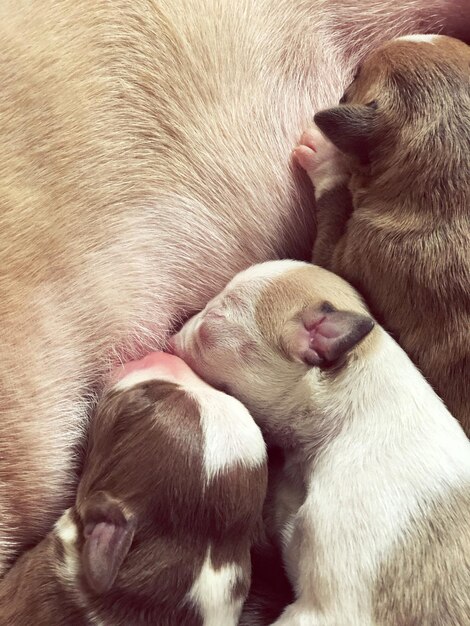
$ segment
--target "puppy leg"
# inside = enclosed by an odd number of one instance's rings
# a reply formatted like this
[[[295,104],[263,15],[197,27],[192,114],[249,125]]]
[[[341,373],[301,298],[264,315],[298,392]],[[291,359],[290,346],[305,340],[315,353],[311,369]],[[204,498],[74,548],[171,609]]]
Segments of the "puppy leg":
[[[271,625],[274,626],[323,626],[323,622],[316,612],[316,611],[303,606],[297,601],[286,608],[282,615]]]
[[[304,132],[301,138],[299,146],[294,150],[294,157],[309,176],[315,189],[315,195],[317,210],[317,235],[314,245],[312,262],[330,269],[334,249],[344,233],[346,224],[352,211],[352,199],[348,187],[350,173],[344,158],[337,148],[329,141],[323,135],[317,128],[313,127]]]

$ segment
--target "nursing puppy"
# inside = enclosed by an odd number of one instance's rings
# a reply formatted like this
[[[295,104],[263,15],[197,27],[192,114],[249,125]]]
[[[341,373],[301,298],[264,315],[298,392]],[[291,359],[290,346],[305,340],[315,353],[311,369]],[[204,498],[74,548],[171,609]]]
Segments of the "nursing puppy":
[[[75,505],[64,513],[52,532],[36,547],[23,555],[0,583],[0,624],[17,626],[107,625],[117,626],[236,625],[250,582],[250,548],[258,527],[266,486],[266,463],[264,443],[260,432],[245,408],[237,400],[209,387],[175,356],[154,353],[142,361],[129,364],[119,374],[119,379],[101,400],[92,424],[87,458]]]
[[[321,268],[293,261],[276,261],[252,267],[239,275],[171,340],[175,352],[194,366],[202,377],[243,401],[271,441],[283,447],[286,458],[283,481],[278,485],[272,524],[282,545],[284,562],[298,598],[275,623],[293,626],[353,626],[470,625],[470,444],[461,428],[398,344],[372,319],[356,291],[342,279]]]
[[[310,258],[314,229],[314,202],[308,179],[291,167],[290,151],[315,111],[337,102],[359,59],[386,39],[415,30],[457,32],[470,39],[470,17],[465,0],[363,0],[359,12],[356,0],[239,0],[233,2],[214,0],[7,0],[0,3],[0,270],[0,573],[20,550],[38,542],[75,498],[77,449],[81,446],[96,393],[101,391],[110,367],[163,347],[172,326],[203,307],[235,273],[253,263],[279,257]]]
[[[454,39],[436,36],[417,36],[398,39],[385,44],[361,63],[355,78],[344,94],[341,105],[318,113],[314,118],[318,126],[340,151],[313,130],[303,135],[303,145],[294,152],[311,177],[318,205],[318,236],[313,255],[314,261],[344,277],[360,290],[373,312],[408,353],[470,435],[470,204],[470,92],[469,87],[470,47]]]

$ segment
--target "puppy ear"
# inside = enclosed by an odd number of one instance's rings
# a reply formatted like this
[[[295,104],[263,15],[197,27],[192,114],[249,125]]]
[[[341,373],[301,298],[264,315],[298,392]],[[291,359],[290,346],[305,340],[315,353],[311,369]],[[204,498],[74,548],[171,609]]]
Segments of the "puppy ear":
[[[376,107],[372,105],[341,105],[318,112],[314,117],[314,121],[326,137],[344,153],[355,155],[365,162],[368,158],[370,150],[372,133],[374,128],[374,122],[376,119]]]
[[[294,360],[301,361],[312,366],[327,366],[335,363],[358,345],[371,331],[375,324],[371,317],[350,311],[338,311],[325,302],[321,307],[309,308],[303,314],[293,335],[291,335],[288,342],[290,355]]]
[[[83,525],[84,541],[81,557],[83,572],[90,587],[98,593],[104,593],[112,587],[121,566],[130,548],[135,532],[135,519],[125,511],[122,503],[106,492],[101,491],[93,494],[83,502],[80,511]]]

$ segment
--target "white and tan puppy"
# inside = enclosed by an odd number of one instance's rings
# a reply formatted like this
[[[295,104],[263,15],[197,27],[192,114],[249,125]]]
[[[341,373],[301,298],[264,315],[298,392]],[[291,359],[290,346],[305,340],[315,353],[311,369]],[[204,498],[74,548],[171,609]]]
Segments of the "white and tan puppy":
[[[397,343],[372,319],[357,293],[349,284],[322,268],[294,261],[279,261],[257,265],[240,274],[172,339],[172,348],[211,383],[230,392],[246,404],[271,441],[283,447],[286,457],[284,480],[279,484],[273,524],[283,548],[285,565],[298,598],[275,623],[293,626],[435,626],[470,625],[470,444],[460,426]]]

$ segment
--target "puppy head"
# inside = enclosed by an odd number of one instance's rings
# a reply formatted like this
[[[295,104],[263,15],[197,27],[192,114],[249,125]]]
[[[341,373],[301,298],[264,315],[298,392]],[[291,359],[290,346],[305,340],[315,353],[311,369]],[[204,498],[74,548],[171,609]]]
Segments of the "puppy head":
[[[456,134],[455,128],[459,129],[468,117],[470,108],[470,47],[458,40],[443,36],[431,35],[417,35],[395,39],[383,45],[367,57],[359,66],[353,81],[346,90],[339,106],[315,114],[315,122],[326,136],[342,151],[359,158],[361,162],[366,163],[389,153],[391,149],[414,140],[419,141],[431,135],[442,147]]]
[[[296,261],[273,261],[254,266],[236,276],[217,297],[210,301],[204,310],[190,320],[172,340],[173,351],[186,360],[199,375],[215,386],[225,389],[243,402],[262,425],[267,426],[264,416],[270,420],[267,430],[272,432],[274,415],[285,416],[289,406],[303,403],[302,393],[306,393],[305,382],[309,389],[320,388],[327,372],[345,367],[361,341],[372,329],[374,325],[357,293],[344,280],[321,268]]]
[[[201,479],[202,437],[199,422],[200,411],[196,401],[181,383],[180,369],[190,371],[184,363],[177,365],[165,363],[165,367],[148,367],[130,371],[105,394],[98,405],[91,425],[88,449],[75,507],[81,530],[81,569],[88,588],[99,594],[109,591],[121,570],[121,583],[126,577],[122,567],[135,538],[149,550],[158,532],[171,534],[170,523],[167,512],[180,504],[174,494],[188,503],[193,492],[197,493]],[[183,514],[178,510],[182,527],[186,521]],[[191,440],[191,446],[182,444],[188,436]],[[167,360],[180,361],[175,357],[166,356]],[[131,566],[138,572],[138,563]]]
[[[175,355],[152,353],[140,361],[129,363],[112,377],[114,385],[100,400],[90,430],[90,440],[75,507],[81,539],[80,563],[86,590],[101,595],[115,586],[119,590],[150,597],[158,590],[178,604],[193,583],[193,573],[205,558],[208,545],[219,544],[223,535],[224,548],[235,553],[245,550],[254,533],[260,517],[266,489],[266,464],[265,445],[260,432],[245,407],[235,399],[209,386]]]

